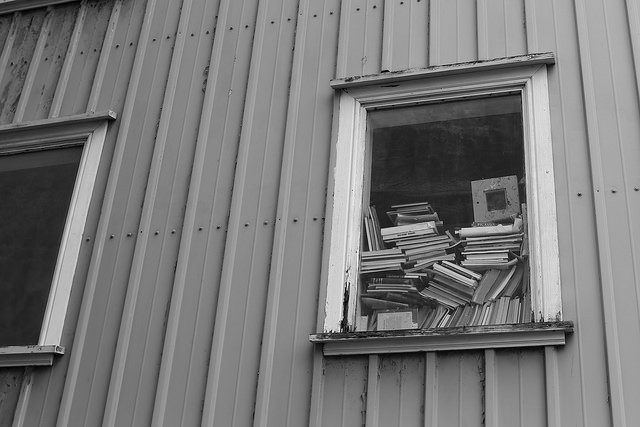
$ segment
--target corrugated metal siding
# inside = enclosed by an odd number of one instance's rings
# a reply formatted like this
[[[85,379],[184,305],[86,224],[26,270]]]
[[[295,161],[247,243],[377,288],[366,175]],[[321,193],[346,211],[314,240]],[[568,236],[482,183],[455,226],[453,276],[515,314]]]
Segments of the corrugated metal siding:
[[[630,424],[638,418],[636,355],[640,346],[640,307],[637,210],[640,196],[639,145],[640,7],[632,0],[322,0],[147,0],[86,0],[0,16],[0,124],[112,109],[120,119],[111,125],[65,332],[67,354],[50,369],[1,371],[0,425],[88,425],[386,426],[391,425],[588,425]],[[335,108],[329,81],[333,78],[546,51],[554,52],[558,62],[549,69],[564,316],[576,322],[576,330],[563,348],[430,353],[390,356],[324,358],[307,340],[315,330],[321,285],[322,238]]]

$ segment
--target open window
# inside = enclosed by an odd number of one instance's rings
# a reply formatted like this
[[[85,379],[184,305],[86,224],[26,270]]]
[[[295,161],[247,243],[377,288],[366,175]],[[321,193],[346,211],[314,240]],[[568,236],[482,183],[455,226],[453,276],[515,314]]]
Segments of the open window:
[[[555,197],[546,66],[553,63],[553,54],[542,54],[333,81],[333,87],[338,90],[339,108],[331,216],[327,234],[328,260],[325,271],[327,287],[323,336],[355,332],[371,336],[377,333],[406,335],[406,331],[447,331],[462,334],[470,329],[486,332],[510,324],[526,330],[562,320]]]
[[[65,351],[60,345],[65,318],[88,212],[107,128],[107,121],[114,118],[113,112],[101,115],[81,116],[0,127],[0,255],[0,365],[51,364],[54,355]]]

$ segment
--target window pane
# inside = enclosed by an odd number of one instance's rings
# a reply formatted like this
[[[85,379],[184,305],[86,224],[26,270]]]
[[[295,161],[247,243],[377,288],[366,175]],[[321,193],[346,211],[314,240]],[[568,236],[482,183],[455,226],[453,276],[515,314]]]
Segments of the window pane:
[[[82,146],[68,148],[0,156],[0,263],[0,345],[21,345],[36,344],[38,340],[69,206],[82,152]]]
[[[526,240],[524,222],[526,206],[523,129],[520,94],[487,97],[371,111],[368,116],[369,138],[367,184],[362,239],[360,318],[358,329],[394,329],[454,326],[528,321],[526,304],[530,304],[527,288],[528,280]],[[466,238],[466,234],[485,236]]]

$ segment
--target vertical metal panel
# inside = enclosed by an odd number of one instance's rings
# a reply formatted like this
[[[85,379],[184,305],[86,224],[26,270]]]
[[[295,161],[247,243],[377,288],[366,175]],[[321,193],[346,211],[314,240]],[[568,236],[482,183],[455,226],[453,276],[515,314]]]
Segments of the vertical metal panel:
[[[477,5],[475,0],[430,0],[429,27],[429,65],[437,65],[478,60],[477,46]]]
[[[0,123],[4,124],[12,122],[22,91],[45,17],[47,13],[45,9],[38,9],[28,12],[15,12],[16,21],[15,32],[10,33],[8,39],[12,42],[6,44],[2,60],[5,66],[0,85],[2,92],[0,99]]]
[[[206,425],[250,425],[253,413],[246,411],[246,402],[255,400],[267,290],[273,240],[278,188],[281,169],[293,51],[297,6],[297,1],[273,1],[259,4],[246,102],[236,170],[217,310],[203,421]]]
[[[130,86],[127,101],[122,109],[120,126],[117,133],[118,143],[114,155],[102,210],[103,219],[98,226],[93,255],[86,282],[82,310],[79,318],[71,360],[58,420],[61,425],[67,425],[73,422],[89,425],[101,424],[104,411],[109,380],[124,301],[125,291],[132,259],[135,237],[139,232],[138,227],[153,145],[165,87],[173,43],[160,40],[152,41],[156,31],[162,33],[166,16],[161,4],[156,10],[156,3],[135,2],[134,7],[118,22],[121,33],[127,34],[131,25],[134,35],[141,31],[135,65],[123,67],[124,72],[131,69],[131,79],[121,79]],[[144,16],[148,18],[140,31],[141,20]]]
[[[436,382],[432,384],[424,384],[427,389],[427,394],[432,395],[437,394],[436,404],[430,409],[434,412],[429,413],[425,411],[425,425],[463,425],[468,426],[481,425],[483,418],[482,398],[483,394],[483,359],[481,353],[474,351],[470,352],[455,352],[437,353],[435,367],[437,371],[433,376]],[[426,366],[431,370],[434,366]]]
[[[487,358],[486,378],[487,388],[491,387],[492,399],[487,398],[487,422],[494,426],[509,426],[513,425],[528,426],[546,425],[546,410],[544,361],[540,350],[534,351],[495,351],[495,356]]]
[[[384,2],[384,19],[382,65],[382,70],[393,71],[412,68],[424,67],[428,66],[428,26],[429,2],[425,0],[392,0]]]
[[[325,358],[322,379],[322,393],[320,397],[322,404],[322,410],[314,427],[322,427],[326,426],[337,427],[360,426],[364,424],[365,416],[368,366],[367,357],[356,357],[352,358]]]
[[[637,91],[628,90],[638,84],[633,69],[632,49],[629,29],[620,23],[626,20],[625,4],[621,1],[605,2],[575,2],[586,110],[587,128],[595,197],[595,207],[606,331],[607,357],[613,421],[617,425],[632,423],[640,417],[640,408],[634,403],[634,388],[640,380],[640,372],[627,368],[633,365],[633,354],[640,352],[640,313],[637,245],[638,239],[637,215],[632,214],[638,206],[638,191],[634,190],[639,180],[637,164],[638,148],[634,141],[639,139]]]
[[[336,77],[357,76],[377,73],[381,71],[382,42],[383,28],[383,2],[379,0],[354,0],[350,1],[343,1],[340,16],[340,26],[338,56],[336,72]]]
[[[424,356],[420,354],[410,354],[408,355],[396,355],[381,357],[379,366],[369,366],[369,370],[375,370],[369,377],[376,379],[379,392],[376,400],[367,404],[368,408],[372,405],[377,407],[377,419],[374,425],[381,426],[423,426],[423,415],[422,406],[424,402]]]
[[[523,0],[479,0],[477,13],[478,17],[477,29],[478,33],[478,59],[486,59],[520,55],[526,53],[526,38],[524,8]]]
[[[68,76],[68,84],[61,101],[59,115],[61,116],[81,113],[86,111],[99,59],[102,53],[102,48],[114,1],[92,1],[87,3],[86,16],[81,24],[83,29],[82,37],[78,39],[74,49],[73,63],[71,64]]]
[[[0,426],[8,426],[13,423],[14,415],[18,401],[19,391],[23,381],[24,369],[20,368],[13,368],[9,369],[4,369],[0,371]]]
[[[576,22],[573,5],[569,2],[527,0],[526,11],[528,48],[530,52],[554,51],[559,62],[549,70],[549,79],[556,185],[559,241],[561,264],[564,318],[574,320],[578,326],[571,341],[557,353],[558,367],[559,401],[547,404],[550,412],[557,406],[560,410],[561,425],[576,423],[580,425],[607,425],[609,421],[609,409],[607,405],[607,390],[600,385],[606,383],[606,358],[604,348],[604,321],[602,313],[595,222],[593,207],[595,190],[592,193],[590,160],[586,146],[587,137],[578,46]]]
[[[181,5],[173,3],[170,9],[162,11],[167,17],[180,18],[176,28],[171,20],[167,19],[163,39],[175,41],[158,130],[155,139],[154,153],[146,189],[141,224],[142,231],[138,238],[128,285],[128,291],[119,336],[114,369],[112,373],[104,425],[148,425],[151,420],[165,330],[165,317],[171,294],[185,203],[202,103],[203,76],[211,48],[208,38],[201,44],[195,34],[202,34],[210,24],[204,18],[213,19],[214,10],[204,11],[206,4],[187,1]]]
[[[308,335],[315,331],[321,261],[323,223],[331,136],[333,92],[327,83],[335,74],[340,1],[333,0],[324,2],[304,1],[299,6],[283,158],[280,182],[277,218],[275,229],[268,294],[254,426],[295,426],[308,424],[310,379],[312,350],[308,342]]]

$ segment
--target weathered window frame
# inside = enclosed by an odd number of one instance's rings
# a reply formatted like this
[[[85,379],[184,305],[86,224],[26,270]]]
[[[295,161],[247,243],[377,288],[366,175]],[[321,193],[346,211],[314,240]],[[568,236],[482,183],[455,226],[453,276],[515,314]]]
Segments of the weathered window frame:
[[[522,97],[529,226],[531,262],[532,306],[536,322],[561,322],[562,316],[556,210],[547,74],[547,67],[555,62],[553,54],[543,53],[481,62],[458,64],[370,76],[335,80],[330,84],[337,92],[338,101],[337,136],[333,156],[335,163],[329,221],[326,229],[325,242],[328,252],[323,281],[326,285],[323,332],[311,340],[321,341],[341,333],[352,333],[356,324],[356,308],[362,210],[365,151],[367,134],[366,123],[367,112],[373,109],[412,105],[418,103],[519,92]],[[425,335],[413,332],[396,332],[396,336]],[[564,324],[560,329],[570,329],[570,325]],[[498,331],[506,328],[489,328]]]
[[[82,115],[0,126],[0,153],[16,153],[83,145],[83,151],[79,166],[65,225],[38,343],[26,346],[0,346],[0,366],[52,365],[55,354],[64,354],[64,349],[61,345],[63,329],[80,251],[88,213],[93,194],[106,136],[108,122],[116,118],[115,113],[110,112]]]

